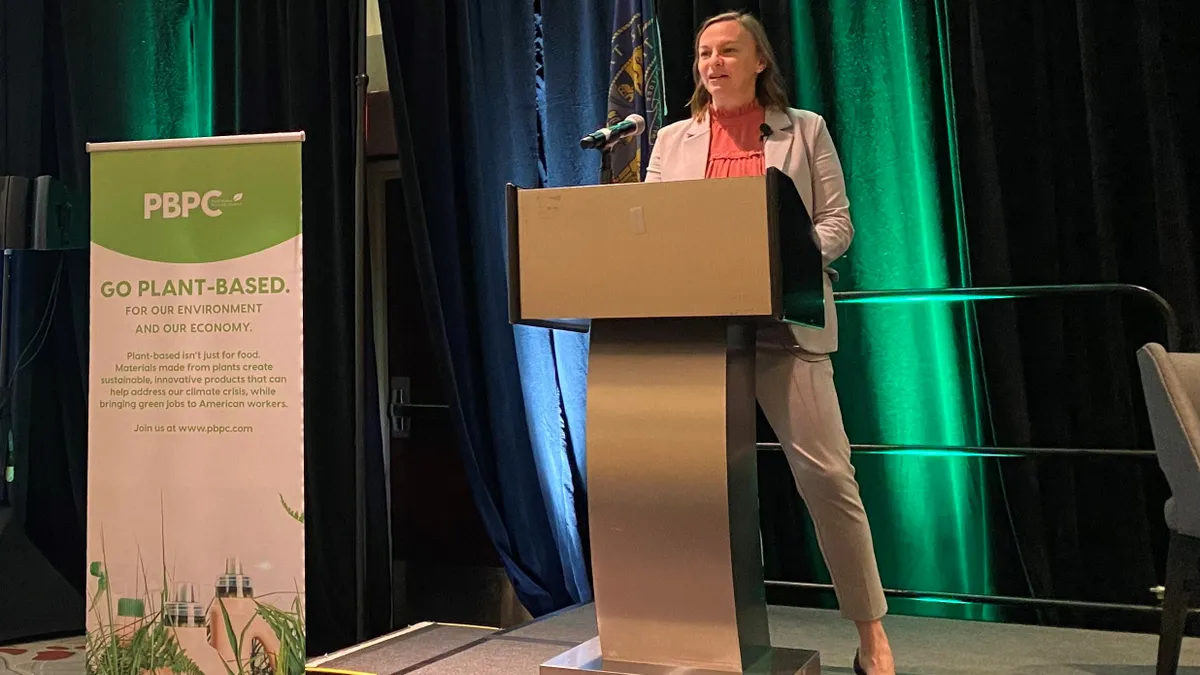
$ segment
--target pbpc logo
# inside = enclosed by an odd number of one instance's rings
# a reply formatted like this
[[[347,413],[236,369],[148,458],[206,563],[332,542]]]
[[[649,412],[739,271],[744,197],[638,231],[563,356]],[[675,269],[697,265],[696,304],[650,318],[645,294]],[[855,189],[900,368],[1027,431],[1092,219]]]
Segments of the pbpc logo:
[[[223,207],[235,205],[242,199],[242,193],[236,193],[231,200],[221,199],[222,192],[218,190],[210,190],[202,195],[195,191],[155,193],[144,193],[144,219],[149,220],[156,211],[163,219],[188,218],[192,210],[199,208],[206,217],[217,217],[223,214]]]

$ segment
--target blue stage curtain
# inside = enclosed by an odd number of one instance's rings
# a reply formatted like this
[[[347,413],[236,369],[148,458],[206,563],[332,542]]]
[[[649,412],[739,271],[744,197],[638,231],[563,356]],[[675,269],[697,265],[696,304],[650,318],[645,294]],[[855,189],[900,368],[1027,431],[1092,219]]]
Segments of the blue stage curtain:
[[[533,3],[497,3],[473,0],[421,3],[380,1],[408,221],[433,338],[459,432],[459,446],[476,505],[522,602],[535,617],[590,597],[576,519],[573,479],[552,337],[549,331],[510,327],[507,312],[505,216],[505,183],[537,188],[546,169],[541,160],[535,46],[536,21]]]
[[[545,2],[541,7],[544,59],[543,146],[548,186],[590,185],[599,181],[600,161],[598,152],[581,150],[578,140],[585,134],[606,124],[609,81],[609,56],[615,0],[593,0],[579,3]],[[573,540],[581,545],[580,562],[586,561],[587,540],[586,477],[586,395],[589,340],[586,334],[555,331],[552,336],[557,379],[566,423],[567,456],[572,463],[574,482],[563,486],[573,498],[571,502],[578,517]]]

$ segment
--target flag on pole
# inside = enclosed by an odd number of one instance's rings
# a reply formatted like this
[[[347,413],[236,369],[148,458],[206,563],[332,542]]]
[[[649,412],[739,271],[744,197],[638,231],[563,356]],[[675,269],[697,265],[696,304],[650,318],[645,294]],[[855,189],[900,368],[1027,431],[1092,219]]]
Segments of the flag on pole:
[[[608,101],[608,125],[616,124],[632,113],[642,114],[646,121],[646,131],[635,140],[624,140],[617,143],[612,150],[613,182],[638,182],[643,179],[655,138],[664,121],[666,111],[661,62],[659,31],[652,0],[616,0],[610,58],[610,83]]]

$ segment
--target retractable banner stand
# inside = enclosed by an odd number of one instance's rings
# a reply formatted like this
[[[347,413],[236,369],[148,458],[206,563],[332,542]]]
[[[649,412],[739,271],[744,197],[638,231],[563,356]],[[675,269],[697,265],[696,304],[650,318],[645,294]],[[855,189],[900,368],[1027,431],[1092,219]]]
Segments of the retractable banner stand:
[[[300,675],[305,662],[303,478],[301,133],[90,145],[92,181],[90,316],[87,656],[89,675],[268,675]]]

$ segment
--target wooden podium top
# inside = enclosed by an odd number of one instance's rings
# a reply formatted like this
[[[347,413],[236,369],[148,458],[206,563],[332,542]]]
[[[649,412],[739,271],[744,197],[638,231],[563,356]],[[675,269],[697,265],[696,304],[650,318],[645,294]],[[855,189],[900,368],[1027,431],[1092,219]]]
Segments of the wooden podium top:
[[[781,269],[772,180],[767,177],[740,178],[522,190],[509,186],[510,317],[516,323],[576,319],[703,317],[780,317],[782,313]]]

